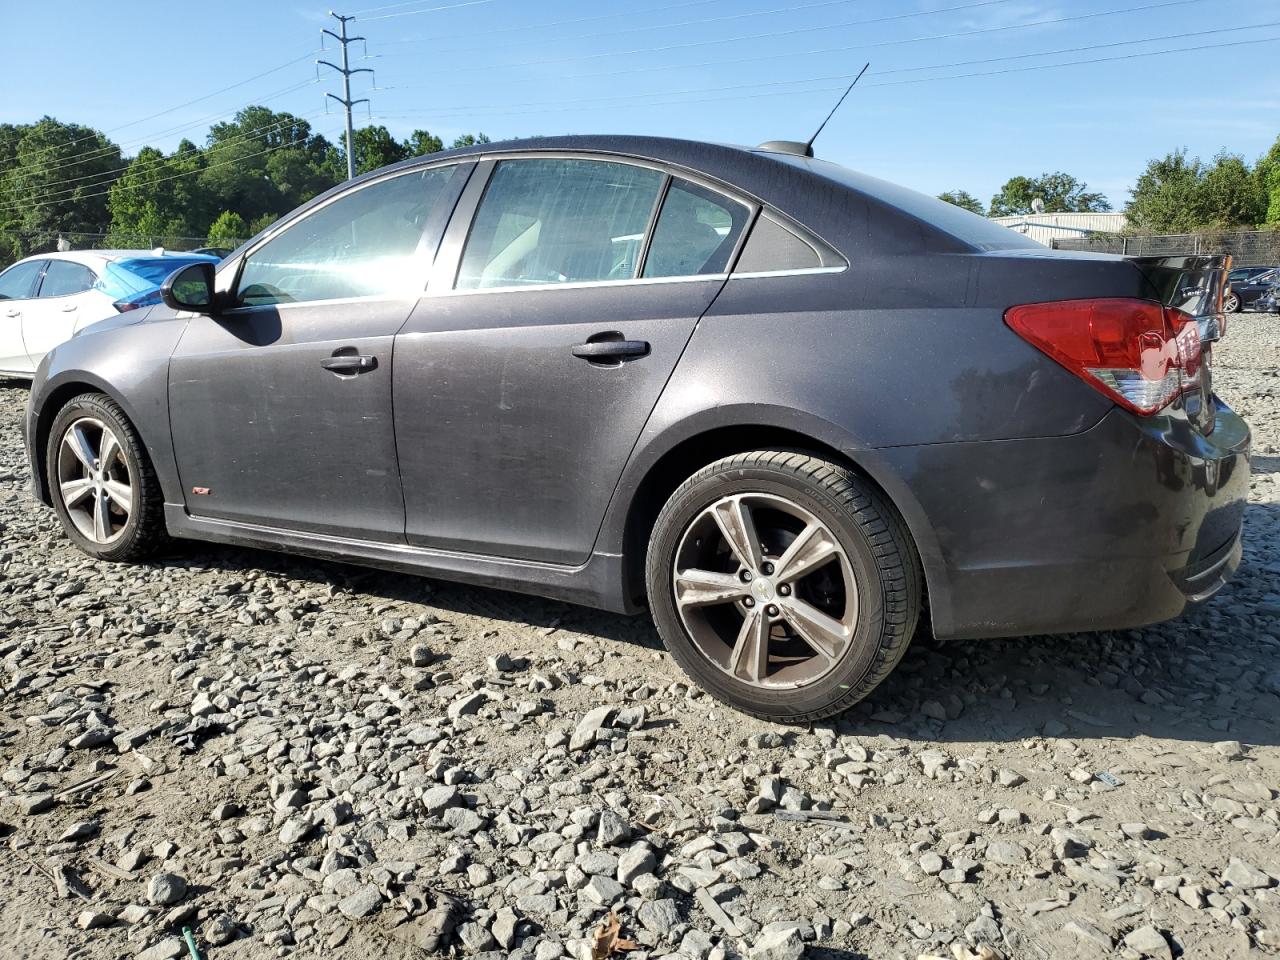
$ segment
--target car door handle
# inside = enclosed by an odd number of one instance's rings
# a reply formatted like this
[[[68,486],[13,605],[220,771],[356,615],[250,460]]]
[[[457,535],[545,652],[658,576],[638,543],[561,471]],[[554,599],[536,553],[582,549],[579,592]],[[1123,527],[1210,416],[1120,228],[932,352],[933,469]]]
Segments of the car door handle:
[[[21,316],[21,310],[10,308],[12,309],[7,310],[5,314],[6,317],[15,318]]]
[[[575,357],[595,361],[608,361],[642,357],[650,353],[650,344],[645,341],[623,340],[594,340],[573,346],[572,352]]]
[[[78,309],[78,304],[73,302],[65,304],[61,307],[61,312],[69,312],[74,311]]]
[[[353,375],[374,370],[377,366],[377,356],[363,355],[341,354],[322,359],[320,363],[321,367],[338,375]]]

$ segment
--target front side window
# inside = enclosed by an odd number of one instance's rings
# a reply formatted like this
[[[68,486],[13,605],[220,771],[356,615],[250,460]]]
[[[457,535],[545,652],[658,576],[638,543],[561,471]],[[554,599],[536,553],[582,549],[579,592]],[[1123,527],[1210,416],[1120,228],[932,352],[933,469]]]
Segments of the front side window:
[[[670,186],[657,222],[643,273],[645,278],[692,276],[724,273],[751,211],[743,204],[690,182],[675,178]]]
[[[49,261],[39,292],[40,299],[73,295],[89,290],[97,279],[92,270],[82,264],[70,261],[53,259]]]
[[[30,298],[33,294],[34,287],[44,261],[29,261],[17,264],[0,274],[0,300],[18,300]]]
[[[437,238],[424,235],[456,167],[448,166],[413,172],[371,184],[324,205],[246,256],[237,287],[239,304],[249,306],[370,296],[408,296],[421,292],[424,280],[418,246],[433,252]]]
[[[646,229],[665,176],[649,168],[601,160],[548,158],[500,161],[488,183],[466,244],[456,283],[457,289],[475,289],[634,279]]]

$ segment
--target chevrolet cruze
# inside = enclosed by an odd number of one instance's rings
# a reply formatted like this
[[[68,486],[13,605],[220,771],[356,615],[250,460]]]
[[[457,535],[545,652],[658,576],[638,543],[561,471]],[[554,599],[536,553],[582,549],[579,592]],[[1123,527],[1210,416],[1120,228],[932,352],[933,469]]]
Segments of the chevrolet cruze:
[[[1225,258],[1136,259],[1051,251],[955,207],[812,157],[802,144],[774,143],[753,149],[637,137],[573,137],[493,144],[416,159],[344,183],[286,217],[218,264],[192,264],[167,279],[162,304],[100,322],[54,350],[37,371],[25,424],[34,488],[79,548],[102,560],[140,560],[174,537],[256,546],[540,594],[627,613],[648,609],[674,658],[713,695],[758,716],[794,722],[829,715],[861,699],[896,665],[919,625],[946,639],[1122,628],[1168,619],[1213,594],[1239,564],[1250,432],[1211,391],[1212,344],[1221,334]]]

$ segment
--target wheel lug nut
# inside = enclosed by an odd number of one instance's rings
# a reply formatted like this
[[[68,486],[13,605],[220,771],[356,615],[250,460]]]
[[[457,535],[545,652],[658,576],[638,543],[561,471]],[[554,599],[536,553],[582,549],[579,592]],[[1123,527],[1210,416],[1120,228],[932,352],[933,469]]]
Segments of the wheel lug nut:
[[[784,596],[788,596],[791,594],[791,590],[790,586],[786,584],[781,584],[783,585],[779,585],[778,590],[779,595]]]
[[[743,569],[740,574],[740,577],[743,582],[749,582],[752,580],[753,576],[752,572],[749,570]]]
[[[762,567],[763,573],[766,575],[772,575],[775,569],[773,563],[765,562]]]
[[[779,608],[775,605],[771,604],[767,606],[766,611],[767,615],[771,617],[775,617],[779,615]]]
[[[755,606],[755,600],[751,597],[747,597],[743,599],[744,606],[750,608]]]

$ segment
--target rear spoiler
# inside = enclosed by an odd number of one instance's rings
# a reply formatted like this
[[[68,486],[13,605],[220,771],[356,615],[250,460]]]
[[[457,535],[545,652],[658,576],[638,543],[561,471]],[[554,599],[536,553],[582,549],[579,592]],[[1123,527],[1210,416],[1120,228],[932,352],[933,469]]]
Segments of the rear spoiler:
[[[1220,340],[1225,328],[1225,318],[1221,308],[1231,264],[1230,255],[1207,256],[1155,256],[1126,258],[1141,271],[1149,288],[1149,295],[1165,305],[1179,310],[1196,318],[1202,343]]]

